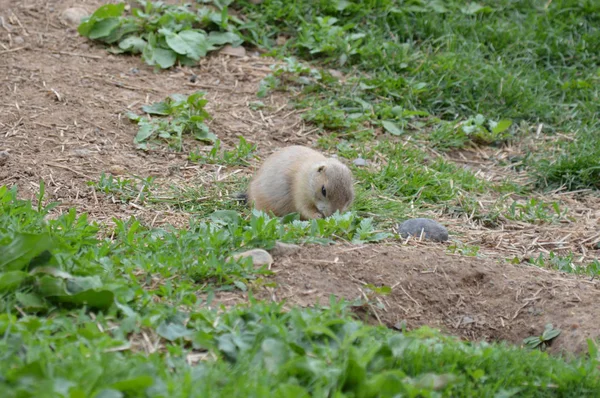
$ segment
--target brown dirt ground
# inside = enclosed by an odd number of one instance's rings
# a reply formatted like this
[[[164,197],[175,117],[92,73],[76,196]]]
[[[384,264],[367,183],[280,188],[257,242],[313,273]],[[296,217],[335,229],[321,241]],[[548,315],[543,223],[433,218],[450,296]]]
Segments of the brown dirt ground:
[[[272,269],[277,287],[261,292],[258,297],[286,300],[287,304],[305,306],[317,303],[328,305],[330,294],[348,300],[361,299],[363,304],[357,311],[373,323],[381,323],[389,327],[398,328],[404,323],[408,329],[428,325],[469,340],[509,341],[520,345],[525,337],[541,334],[548,323],[561,330],[562,334],[551,343],[550,351],[587,352],[587,338],[600,339],[599,318],[600,282],[530,266],[514,265],[490,259],[450,255],[443,250],[443,245],[413,241],[406,244],[386,244],[361,246],[337,245],[333,247],[321,246],[308,247],[295,254],[275,259]],[[371,295],[367,285],[392,287],[389,295]]]
[[[46,182],[47,199],[61,202],[56,213],[72,207],[89,214],[90,218],[110,225],[112,217],[124,218],[132,215],[152,225],[167,223],[186,225],[188,214],[149,208],[136,203],[120,204],[94,191],[86,182],[97,181],[102,172],[144,177],[155,176],[159,182],[191,186],[251,173],[251,168],[226,168],[188,163],[186,156],[191,149],[207,150],[197,143],[188,140],[183,154],[165,150],[139,151],[132,146],[137,127],[127,120],[125,113],[173,94],[206,91],[212,120],[209,127],[227,146],[236,142],[239,135],[258,145],[260,156],[272,151],[277,147],[294,143],[310,145],[316,139],[314,126],[306,125],[284,94],[276,93],[263,100],[267,109],[252,111],[247,104],[255,100],[259,81],[267,74],[273,61],[249,49],[246,56],[211,55],[192,68],[178,68],[158,73],[135,57],[110,55],[102,46],[90,42],[60,20],[61,11],[72,6],[82,6],[92,12],[102,1],[0,0],[0,149],[10,152],[9,161],[0,167],[0,185],[18,185],[21,197],[34,199],[38,191],[40,178]],[[264,298],[286,299],[289,304],[308,305],[326,303],[330,294],[351,299],[365,296],[365,284],[392,286],[391,295],[371,297],[372,304],[363,309],[371,319],[395,328],[404,321],[409,328],[427,324],[468,339],[507,340],[518,344],[529,335],[541,333],[545,324],[551,323],[563,330],[550,349],[584,350],[586,337],[598,337],[600,291],[596,281],[532,267],[510,265],[500,260],[513,257],[523,260],[541,253],[573,251],[580,262],[599,257],[600,198],[585,192],[570,193],[558,192],[543,198],[569,208],[571,218],[563,218],[556,224],[535,225],[503,219],[501,225],[489,228],[469,215],[453,216],[436,208],[423,215],[438,218],[450,229],[453,244],[480,246],[480,258],[453,256],[442,246],[413,241],[390,245],[310,247],[290,256],[277,258],[273,268],[278,288],[260,293]],[[507,148],[496,150],[475,150],[456,153],[451,159],[490,181],[509,179],[523,181],[524,175],[497,163],[526,148]],[[243,295],[220,295],[218,302],[237,302],[244,299]],[[498,197],[481,198],[480,209],[489,209]],[[195,84],[189,80],[193,74],[197,75]]]

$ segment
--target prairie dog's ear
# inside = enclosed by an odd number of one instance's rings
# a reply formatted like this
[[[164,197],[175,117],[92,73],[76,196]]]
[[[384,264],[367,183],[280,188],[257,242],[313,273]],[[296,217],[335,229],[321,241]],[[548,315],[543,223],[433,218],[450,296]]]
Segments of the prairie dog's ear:
[[[317,170],[319,173],[323,172],[325,168],[325,165],[320,165]]]

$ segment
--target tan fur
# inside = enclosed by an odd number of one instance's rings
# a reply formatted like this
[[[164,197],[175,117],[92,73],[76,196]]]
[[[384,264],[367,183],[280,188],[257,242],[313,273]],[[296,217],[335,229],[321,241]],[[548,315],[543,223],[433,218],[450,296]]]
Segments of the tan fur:
[[[249,202],[254,204],[254,208],[267,212],[271,212],[277,216],[283,216],[297,211],[304,220],[331,216],[337,210],[344,212],[349,208],[354,198],[352,174],[348,167],[336,159],[327,157],[312,149],[302,146],[289,146],[278,151],[268,157],[252,178],[247,193]],[[326,195],[321,194],[323,185],[326,189]]]

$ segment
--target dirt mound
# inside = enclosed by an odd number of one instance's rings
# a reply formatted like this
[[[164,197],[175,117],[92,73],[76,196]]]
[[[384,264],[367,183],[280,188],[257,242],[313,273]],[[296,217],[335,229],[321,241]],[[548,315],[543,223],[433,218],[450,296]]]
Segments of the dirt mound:
[[[272,268],[277,287],[258,295],[279,300],[285,299],[290,305],[308,306],[316,303],[327,304],[331,294],[351,300],[361,298],[364,302],[369,290],[366,285],[391,287],[391,293],[369,296],[370,305],[362,306],[360,312],[367,314],[368,322],[381,322],[389,327],[398,328],[404,323],[408,329],[428,325],[467,339],[492,341],[505,340],[520,345],[525,337],[542,334],[546,324],[550,323],[563,332],[550,343],[549,351],[587,352],[587,338],[599,338],[598,320],[600,316],[600,282],[530,266],[520,266],[482,258],[462,257],[448,254],[439,246],[418,244],[418,246],[402,245],[333,246],[312,246],[290,256],[277,258]]]

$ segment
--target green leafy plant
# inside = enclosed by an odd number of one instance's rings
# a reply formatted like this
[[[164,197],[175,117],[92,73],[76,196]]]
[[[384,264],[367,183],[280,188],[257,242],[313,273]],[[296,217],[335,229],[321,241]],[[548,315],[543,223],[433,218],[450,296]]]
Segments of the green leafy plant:
[[[547,203],[542,200],[532,198],[523,203],[513,201],[504,217],[513,220],[517,220],[532,223],[540,223],[556,221],[566,216],[568,210],[561,211],[560,206],[557,202]]]
[[[367,34],[364,32],[352,32],[354,26],[350,23],[343,26],[336,25],[339,19],[329,16],[324,17],[316,17],[315,22],[302,25],[298,33],[297,43],[298,47],[305,50],[312,56],[327,56],[336,59],[339,65],[344,65],[351,56],[356,55]]]
[[[128,113],[128,117],[139,125],[139,130],[133,142],[140,148],[146,148],[149,141],[158,138],[163,139],[175,146],[177,150],[182,150],[183,144],[183,134],[191,134],[195,139],[206,142],[213,142],[218,138],[210,132],[208,126],[203,122],[211,117],[204,108],[208,101],[204,98],[205,92],[199,91],[188,96],[173,94],[163,101],[141,107],[145,113],[156,117],[143,117],[133,113]],[[168,117],[166,120],[160,117]]]
[[[552,324],[546,324],[544,331],[541,336],[532,336],[524,339],[524,343],[526,347],[533,349],[539,347],[543,349],[551,341],[555,338],[559,336],[561,332],[559,329],[554,329]]]
[[[459,125],[459,132],[463,133],[476,144],[483,144],[487,145],[502,142],[511,136],[508,130],[512,124],[512,121],[508,120],[501,120],[497,122],[488,119],[486,124],[486,119],[483,115],[479,114],[474,117],[470,117]]]
[[[110,49],[115,53],[141,53],[145,62],[150,65],[155,65],[161,68],[170,68],[178,62],[184,65],[194,64],[208,53],[228,44],[239,46],[243,41],[235,32],[235,24],[241,23],[240,20],[227,14],[227,6],[222,6],[220,11],[205,7],[194,9],[188,6],[169,5],[159,1],[140,1],[141,8],[132,8],[128,15],[124,15],[126,8],[125,3],[107,4],[100,7],[89,17],[82,21],[77,30],[82,36],[116,46]]]
[[[294,57],[286,57],[283,64],[272,65],[271,68],[274,71],[261,80],[257,94],[258,98],[263,98],[271,91],[276,89],[283,90],[287,87],[286,84],[291,84],[303,86],[314,84],[314,82],[322,80],[325,76],[317,68],[313,68],[299,61]]]

